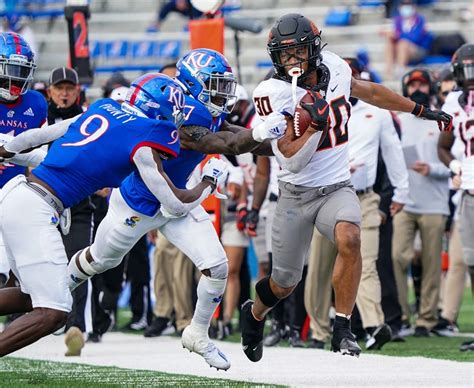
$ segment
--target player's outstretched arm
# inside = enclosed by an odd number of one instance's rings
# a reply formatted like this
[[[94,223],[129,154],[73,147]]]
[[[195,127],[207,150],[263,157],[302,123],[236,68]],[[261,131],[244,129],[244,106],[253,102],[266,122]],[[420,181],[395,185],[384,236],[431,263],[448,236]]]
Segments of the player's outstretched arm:
[[[0,157],[7,158],[11,158],[15,154],[51,142],[64,135],[68,129],[70,124],[74,123],[78,119],[80,115],[78,115],[73,118],[65,120],[55,124],[39,128],[35,128],[24,132],[15,137],[1,148],[0,146]]]
[[[47,154],[46,150],[39,148],[38,148],[26,153],[14,154],[14,156],[5,160],[20,166],[29,167],[35,167],[39,165],[43,161]],[[15,137],[12,135],[4,134],[0,134],[0,140],[1,144],[5,144],[12,140]]]
[[[377,107],[392,111],[397,111],[411,113],[418,117],[428,120],[438,121],[439,130],[448,132],[452,130],[452,117],[448,114],[442,111],[434,111],[409,99],[399,95],[382,85],[367,81],[352,78],[352,85],[351,95]]]
[[[153,194],[159,200],[161,204],[171,215],[179,217],[184,215],[197,206],[215,189],[216,183],[211,180],[203,180],[191,190],[184,190],[176,188],[164,171],[159,153],[155,150],[149,147],[140,147],[133,156],[133,160],[139,171],[140,175],[148,188]]]
[[[224,154],[235,155],[253,151],[262,144],[263,140],[278,138],[284,135],[286,128],[286,122],[283,115],[277,113],[270,116],[264,121],[251,130],[244,129],[240,130],[236,130],[236,128],[229,128],[229,124],[223,124],[227,127],[216,133],[212,133],[209,129],[198,126],[185,126],[180,129],[180,141],[183,148],[191,149],[209,154]]]

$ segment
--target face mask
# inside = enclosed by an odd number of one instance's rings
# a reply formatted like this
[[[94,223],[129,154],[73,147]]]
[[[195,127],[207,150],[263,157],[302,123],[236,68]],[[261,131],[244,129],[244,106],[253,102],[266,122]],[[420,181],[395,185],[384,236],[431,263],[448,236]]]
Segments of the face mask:
[[[400,14],[403,18],[407,18],[412,16],[415,14],[415,10],[413,6],[409,5],[402,5],[400,8]]]
[[[425,106],[429,106],[430,102],[430,95],[426,93],[420,92],[422,91],[417,90],[409,97],[411,100],[417,103]]]
[[[352,106],[355,106],[357,104],[358,100],[358,98],[352,97],[350,97],[349,100]]]

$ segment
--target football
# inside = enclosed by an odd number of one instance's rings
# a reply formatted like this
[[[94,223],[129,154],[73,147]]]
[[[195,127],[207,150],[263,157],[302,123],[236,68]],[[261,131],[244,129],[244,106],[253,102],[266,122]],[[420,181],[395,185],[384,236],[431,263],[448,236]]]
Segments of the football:
[[[314,103],[314,97],[310,93],[306,93],[303,97],[299,102],[295,110],[294,119],[294,132],[296,137],[302,136],[310,124],[312,120],[310,115],[308,111],[301,107],[301,103]]]

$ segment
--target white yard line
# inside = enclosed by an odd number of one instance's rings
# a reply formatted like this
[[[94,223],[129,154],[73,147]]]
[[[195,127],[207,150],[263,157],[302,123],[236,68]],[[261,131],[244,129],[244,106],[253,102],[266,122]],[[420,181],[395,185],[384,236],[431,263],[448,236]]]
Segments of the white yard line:
[[[13,354],[11,356],[43,360],[161,371],[171,373],[185,374],[245,381],[259,383],[281,384],[295,386],[376,386],[380,387],[395,386],[439,386],[474,387],[474,363],[465,363],[416,357],[393,357],[363,353],[359,359],[317,349],[265,348],[263,359],[258,363],[252,363],[245,358],[239,344],[223,342],[216,342],[221,350],[231,359],[232,367],[226,372],[210,369],[202,358],[183,349],[178,338],[162,337],[149,339],[141,336],[119,333],[109,333],[104,336],[102,344],[86,344],[81,357],[67,358],[63,356],[64,352],[63,336],[50,336],[32,345]]]

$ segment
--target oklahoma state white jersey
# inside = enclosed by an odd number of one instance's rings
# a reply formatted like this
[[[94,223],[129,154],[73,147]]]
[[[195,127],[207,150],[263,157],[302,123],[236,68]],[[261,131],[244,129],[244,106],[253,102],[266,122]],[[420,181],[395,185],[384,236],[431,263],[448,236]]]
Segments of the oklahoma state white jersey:
[[[468,114],[468,111],[460,105],[459,99],[463,93],[462,91],[456,91],[450,93],[446,99],[445,103],[442,108],[443,111],[453,116],[454,135],[456,136],[456,141],[461,141],[464,146],[464,157],[462,161],[462,180],[461,189],[470,190],[474,189],[474,107],[472,107]]]
[[[327,137],[315,152],[309,163],[299,173],[292,173],[282,167],[277,177],[282,181],[309,187],[316,187],[329,185],[350,179],[348,148],[347,146],[348,138],[347,124],[350,114],[351,106],[349,100],[351,85],[351,70],[348,64],[338,56],[328,51],[322,51],[323,64],[330,70],[330,79],[325,98],[330,107],[330,128]],[[263,121],[273,112],[286,112],[294,116],[296,106],[293,100],[291,83],[273,78],[262,82],[258,85],[253,94],[257,114]],[[297,87],[296,101],[299,101],[307,92],[304,88]]]

